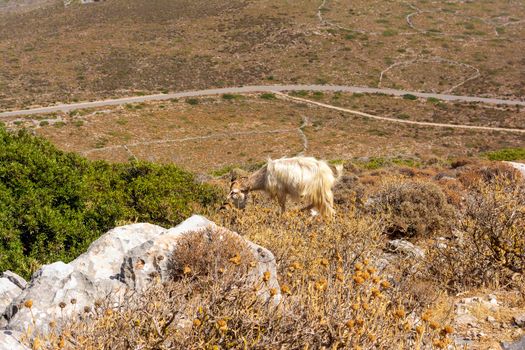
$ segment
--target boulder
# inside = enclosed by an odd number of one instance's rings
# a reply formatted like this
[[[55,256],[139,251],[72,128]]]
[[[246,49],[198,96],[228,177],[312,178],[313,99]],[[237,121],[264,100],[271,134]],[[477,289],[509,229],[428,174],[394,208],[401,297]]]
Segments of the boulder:
[[[30,348],[23,344],[20,340],[23,336],[23,334],[15,331],[9,330],[0,330],[0,350],[29,350]]]
[[[144,223],[139,223],[115,228],[107,232],[91,244],[86,252],[70,263],[74,269],[87,275],[94,281],[100,281],[105,282],[109,280],[116,280],[119,275],[121,266],[125,255],[132,249],[146,242],[153,240],[168,231],[160,226]]]
[[[525,164],[521,163],[506,161],[505,163],[511,166],[520,172],[525,179]]]
[[[501,344],[503,350],[524,350],[525,348],[525,336],[522,337],[522,338],[514,342],[504,342]]]
[[[425,257],[424,251],[420,248],[409,242],[401,239],[390,240],[388,244],[391,251],[401,253],[412,257],[421,259]]]
[[[514,316],[513,319],[513,324],[518,327],[523,328],[525,328],[525,314],[520,314],[522,315]]]
[[[23,278],[17,274],[8,270],[4,272],[3,273],[1,277],[3,277],[9,279],[10,281],[21,289],[25,289],[25,288],[27,285],[27,281]]]
[[[224,230],[202,216],[195,215],[174,228],[168,229],[149,224],[134,224],[116,228],[108,232],[92,243],[86,252],[70,263],[57,262],[44,266],[33,275],[31,280],[23,290],[13,283],[10,278],[0,278],[0,282],[13,291],[5,300],[7,307],[5,313],[8,329],[25,332],[30,328],[38,333],[47,333],[52,320],[58,324],[66,318],[81,316],[85,307],[93,308],[96,301],[101,300],[116,306],[122,301],[127,291],[141,291],[148,287],[156,276],[165,281],[169,275],[167,265],[180,237],[186,233],[204,231],[209,229]],[[278,293],[271,299],[277,303],[280,299],[280,290],[277,280],[275,259],[272,253],[264,248],[245,240],[258,262],[251,272],[253,281],[260,280],[266,271],[270,272],[271,278],[259,292],[260,296],[269,301],[270,295],[269,288],[275,288]],[[31,308],[23,305],[30,300]]]
[[[224,230],[202,216],[195,215],[190,218],[178,226],[169,230],[162,236],[144,243],[141,245],[129,251],[124,260],[121,273],[121,280],[132,289],[139,290],[143,290],[149,286],[155,278],[160,278],[161,281],[165,281],[170,277],[168,267],[171,255],[175,251],[178,239],[186,233],[195,232],[201,232],[205,235],[208,229],[215,230]],[[280,292],[277,276],[275,260],[273,255],[270,251],[239,236],[244,241],[250,249],[253,255],[257,264],[250,273],[248,280],[253,282],[260,281],[266,271],[270,272],[270,279],[266,284],[266,286],[258,291],[259,295],[267,301],[270,297],[269,289],[274,288]],[[281,299],[279,292],[272,301],[277,302]]]
[[[5,277],[0,277],[0,315],[3,315],[8,307],[13,301],[23,290],[15,284],[9,279]]]

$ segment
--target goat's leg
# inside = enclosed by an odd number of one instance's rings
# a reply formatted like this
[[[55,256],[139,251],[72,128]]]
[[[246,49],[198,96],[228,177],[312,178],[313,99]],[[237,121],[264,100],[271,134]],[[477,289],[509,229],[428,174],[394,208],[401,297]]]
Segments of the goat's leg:
[[[311,210],[314,206],[314,204],[311,204],[301,209],[301,211],[306,211]]]
[[[284,213],[286,209],[286,194],[282,194],[278,196],[278,202],[281,208],[281,215],[284,214]]]

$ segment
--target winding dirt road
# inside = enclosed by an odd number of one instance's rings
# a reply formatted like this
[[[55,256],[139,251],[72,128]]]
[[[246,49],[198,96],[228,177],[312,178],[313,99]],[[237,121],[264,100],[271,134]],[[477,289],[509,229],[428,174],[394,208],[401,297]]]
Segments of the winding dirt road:
[[[234,87],[172,93],[130,97],[68,104],[60,104],[52,106],[2,112],[0,114],[0,118],[58,112],[66,112],[78,109],[82,109],[144,102],[148,101],[167,100],[175,98],[195,97],[211,95],[217,95],[229,93],[234,94],[265,92],[274,92],[299,91],[303,90],[314,91],[321,91],[361,93],[380,93],[393,96],[402,96],[406,94],[410,94],[422,98],[435,98],[446,101],[471,102],[478,102],[488,104],[513,105],[525,106],[525,100],[508,100],[504,99],[454,95],[431,93],[416,92],[384,88],[376,88],[349,86],[327,85],[257,85],[253,86]]]

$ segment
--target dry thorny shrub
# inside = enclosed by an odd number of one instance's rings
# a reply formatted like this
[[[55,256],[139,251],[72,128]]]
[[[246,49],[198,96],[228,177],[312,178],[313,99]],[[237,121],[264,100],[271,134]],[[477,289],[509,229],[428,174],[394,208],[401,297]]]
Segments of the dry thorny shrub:
[[[443,247],[434,247],[429,252],[427,268],[428,275],[453,292],[481,286],[496,288],[524,288],[523,274],[525,269],[525,183],[520,179],[503,174],[496,174],[473,181],[468,181],[468,190],[456,237]]]
[[[374,213],[378,213],[385,223],[386,233],[393,237],[421,237],[430,235],[439,232],[447,232],[451,229],[454,219],[454,208],[449,204],[445,195],[439,186],[428,181],[414,180],[406,180],[398,178],[387,178],[375,193],[371,197],[369,206]]]
[[[238,242],[225,243],[221,241],[214,246],[209,241],[209,235],[192,235],[174,256],[174,280],[154,286],[144,294],[131,296],[122,307],[94,312],[90,320],[71,324],[53,336],[55,347],[61,338],[65,348],[102,349],[125,349],[129,348],[158,349],[329,349],[421,349],[442,348],[451,343],[450,334],[453,330],[444,319],[437,319],[430,308],[424,308],[402,293],[397,280],[378,271],[376,258],[384,244],[381,228],[376,221],[353,212],[342,213],[329,223],[293,211],[280,218],[275,211],[261,206],[251,206],[240,214],[236,211],[216,216],[215,221],[230,227],[269,249],[275,254],[282,295],[280,300],[277,293],[269,302],[257,297],[257,289],[264,287],[269,276],[265,273],[256,284],[246,282],[250,257],[241,251]]]

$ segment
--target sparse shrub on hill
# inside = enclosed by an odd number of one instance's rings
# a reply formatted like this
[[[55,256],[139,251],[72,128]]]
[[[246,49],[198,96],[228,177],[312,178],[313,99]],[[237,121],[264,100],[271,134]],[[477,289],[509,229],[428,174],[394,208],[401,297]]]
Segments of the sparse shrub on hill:
[[[470,184],[466,197],[464,210],[457,233],[457,239],[448,242],[445,247],[430,249],[427,266],[429,277],[453,292],[463,291],[474,287],[509,288],[519,290],[525,288],[525,281],[523,277],[525,270],[525,184],[519,180],[509,178],[505,176],[497,176],[488,180],[481,178]]]
[[[386,233],[394,237],[404,237],[427,236],[440,231],[449,231],[454,220],[454,211],[452,206],[448,204],[447,199],[442,190],[436,185],[429,182],[395,179],[389,179],[383,183],[381,187],[371,196],[369,205],[372,211],[378,214],[384,220]]]
[[[384,244],[381,227],[371,218],[360,217],[351,211],[342,212],[330,225],[297,212],[289,212],[283,217],[263,204],[256,208],[251,206],[240,215],[235,211],[217,216],[215,221],[224,223],[273,251],[276,258],[283,300],[277,306],[257,299],[258,286],[246,285],[243,264],[247,263],[236,242],[210,248],[208,242],[193,240],[203,235],[188,238],[175,260],[182,259],[178,267],[174,268],[175,280],[152,288],[144,294],[131,297],[122,308],[113,309],[96,308],[87,321],[69,325],[62,334],[53,335],[50,348],[65,338],[65,349],[81,344],[86,348],[130,349],[138,347],[164,349],[304,349],[306,343],[312,349],[419,349],[446,348],[452,341],[448,319],[422,307],[400,292],[396,282],[377,271],[375,256]],[[258,283],[264,285],[266,275]]]
[[[84,252],[88,245],[101,234],[120,223],[138,220],[169,226],[173,226],[189,216],[196,207],[212,204],[218,199],[217,193],[210,187],[195,183],[193,175],[174,166],[145,163],[111,164],[104,162],[91,162],[77,155],[59,151],[47,141],[24,132],[14,134],[0,128],[0,271],[10,269],[27,277],[42,264],[62,260],[67,262]]]

